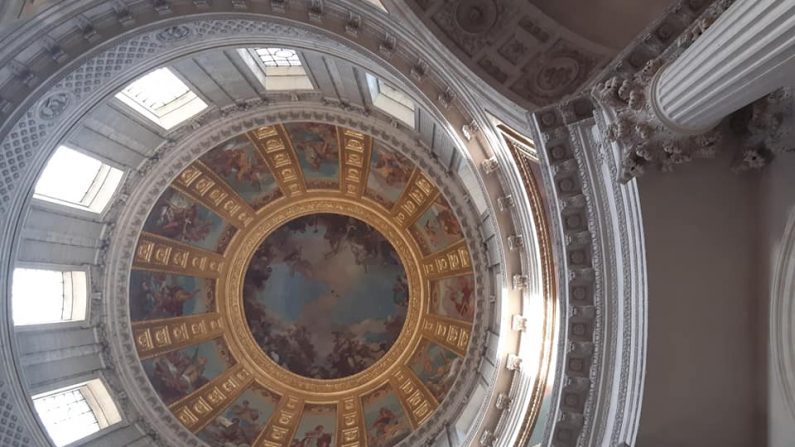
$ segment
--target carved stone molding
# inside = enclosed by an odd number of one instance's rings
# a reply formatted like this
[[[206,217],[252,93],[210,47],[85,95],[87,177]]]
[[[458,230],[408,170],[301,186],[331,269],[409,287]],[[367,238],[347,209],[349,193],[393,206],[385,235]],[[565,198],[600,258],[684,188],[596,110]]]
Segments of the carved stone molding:
[[[624,182],[643,175],[650,166],[667,173],[679,165],[695,159],[712,159],[721,148],[739,142],[732,169],[738,171],[761,168],[778,153],[795,149],[787,139],[792,122],[792,100],[789,90],[777,91],[736,112],[722,122],[705,131],[694,131],[682,128],[666,118],[659,103],[657,84],[670,63],[675,60],[732,4],[734,0],[718,0],[706,8],[693,7],[693,2],[684,2],[673,8],[671,14],[653,27],[626,51],[624,60],[614,65],[590,92],[602,107],[609,108],[615,118],[608,121],[602,131],[606,140],[619,144],[622,149],[622,168],[617,180]]]
[[[565,287],[561,291],[567,316],[558,347],[563,357],[555,379],[564,385],[556,390],[555,402],[559,402],[549,436],[554,445],[569,446],[614,445],[622,441],[634,442],[639,417],[645,352],[646,298],[645,259],[637,185],[624,186],[613,181],[619,170],[619,160],[613,146],[595,138],[593,130],[602,119],[589,96],[579,96],[557,106],[540,110],[533,115],[538,153],[545,169],[544,182],[553,186],[548,190],[553,219],[553,237],[566,243],[555,247],[562,261],[559,274]]]

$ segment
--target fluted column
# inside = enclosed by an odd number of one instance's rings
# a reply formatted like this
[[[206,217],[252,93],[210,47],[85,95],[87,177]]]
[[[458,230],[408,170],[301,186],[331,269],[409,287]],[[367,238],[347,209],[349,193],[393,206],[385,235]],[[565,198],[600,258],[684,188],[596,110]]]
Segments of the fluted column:
[[[651,103],[659,119],[672,130],[680,134],[691,135],[702,133],[712,128],[725,117],[769,93],[795,80],[795,0],[737,0],[688,48],[674,61],[659,71],[651,87]]]

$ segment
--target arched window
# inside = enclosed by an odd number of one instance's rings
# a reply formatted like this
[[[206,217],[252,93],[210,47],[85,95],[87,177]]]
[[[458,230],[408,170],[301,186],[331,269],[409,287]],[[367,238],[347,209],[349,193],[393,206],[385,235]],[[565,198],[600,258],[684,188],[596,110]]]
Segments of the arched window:
[[[33,396],[34,407],[53,442],[59,447],[64,446],[86,437],[120,421],[121,417],[117,408],[101,380],[93,380]]]
[[[123,172],[104,163],[90,156],[65,146],[59,146],[51,157],[38,180],[34,190],[34,198],[86,210],[97,213],[101,213],[111,199],[123,176]]]
[[[12,288],[12,311],[14,324],[18,326],[84,320],[86,315],[87,279],[86,273],[82,271],[63,271],[32,268],[16,268],[13,275]]]

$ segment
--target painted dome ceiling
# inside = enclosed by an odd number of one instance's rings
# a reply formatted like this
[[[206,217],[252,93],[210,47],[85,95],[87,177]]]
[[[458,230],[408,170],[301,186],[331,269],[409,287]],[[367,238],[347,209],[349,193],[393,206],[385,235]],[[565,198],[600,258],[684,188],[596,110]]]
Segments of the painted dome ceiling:
[[[130,277],[130,313],[138,354],[154,391],[184,425],[210,446],[393,446],[429,420],[457,379],[469,344],[475,309],[475,277],[464,232],[449,202],[427,175],[402,155],[364,133],[309,121],[257,128],[219,144],[183,170],[158,199],[143,225]]]

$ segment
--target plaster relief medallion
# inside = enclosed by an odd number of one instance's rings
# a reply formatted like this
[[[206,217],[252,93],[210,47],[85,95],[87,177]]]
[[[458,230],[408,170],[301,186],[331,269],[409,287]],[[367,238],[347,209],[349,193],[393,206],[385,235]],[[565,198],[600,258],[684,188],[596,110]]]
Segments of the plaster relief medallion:
[[[539,71],[536,77],[536,84],[539,89],[550,95],[556,95],[563,92],[577,79],[580,69],[579,64],[575,59],[565,56],[554,58]]]
[[[496,22],[498,15],[498,10],[496,4],[491,0],[462,0],[458,5],[456,9],[456,21],[463,31],[474,34],[479,34],[488,31]]]
[[[575,91],[600,67],[600,56],[587,52],[564,40],[559,40],[544,54],[528,62],[523,68],[523,75],[511,86],[511,90],[520,96],[538,105],[545,105],[556,101],[562,97]]]
[[[496,4],[493,0],[463,0],[454,7],[439,7],[432,17],[433,22],[437,24],[445,35],[470,57],[492,44],[499,29],[497,25],[501,17],[506,17],[502,13],[504,9]]]
[[[398,337],[406,315],[408,303],[408,289],[406,276],[397,253],[387,240],[371,226],[353,217],[331,214],[313,214],[290,221],[271,233],[257,250],[250,262],[244,284],[244,303],[247,322],[257,343],[272,360],[284,368],[301,376],[320,379],[333,379],[349,376],[364,370],[385,354]]]
[[[56,91],[47,96],[39,103],[38,110],[38,116],[44,120],[52,120],[62,115],[65,110],[70,106],[73,101],[74,97],[73,93],[66,91]]]

